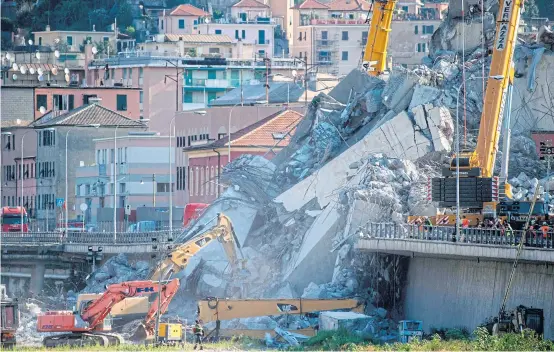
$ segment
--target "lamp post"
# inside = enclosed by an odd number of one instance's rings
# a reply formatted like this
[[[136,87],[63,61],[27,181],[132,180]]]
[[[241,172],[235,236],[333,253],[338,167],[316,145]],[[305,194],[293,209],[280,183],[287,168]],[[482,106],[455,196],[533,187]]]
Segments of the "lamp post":
[[[466,81],[477,79],[482,79],[487,77],[469,77],[462,81],[457,89],[456,119],[455,132],[455,144],[456,166],[456,236],[458,236],[461,223],[460,214],[460,170],[459,159],[460,153],[459,146],[460,148],[459,131],[459,104],[460,92],[462,87]],[[504,79],[504,76],[500,75],[496,75],[494,76],[489,76],[489,78],[496,80]]]
[[[67,232],[69,227],[68,226],[68,212],[69,214],[68,207],[68,152],[68,139],[69,133],[73,128],[78,127],[90,127],[99,128],[101,124],[88,124],[84,125],[77,125],[73,126],[66,132],[65,145],[65,231]]]
[[[156,193],[156,174],[152,174],[152,184],[153,182],[152,191],[153,203],[153,207],[155,207]],[[143,185],[144,183],[144,179],[141,179],[140,184]]]

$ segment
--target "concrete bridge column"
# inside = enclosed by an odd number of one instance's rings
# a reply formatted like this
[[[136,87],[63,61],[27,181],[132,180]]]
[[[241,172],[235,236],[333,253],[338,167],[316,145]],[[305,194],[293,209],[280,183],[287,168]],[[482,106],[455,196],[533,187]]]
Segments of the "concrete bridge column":
[[[39,294],[42,292],[44,285],[45,263],[37,263],[33,269],[31,276],[31,281],[30,290],[35,294]]]

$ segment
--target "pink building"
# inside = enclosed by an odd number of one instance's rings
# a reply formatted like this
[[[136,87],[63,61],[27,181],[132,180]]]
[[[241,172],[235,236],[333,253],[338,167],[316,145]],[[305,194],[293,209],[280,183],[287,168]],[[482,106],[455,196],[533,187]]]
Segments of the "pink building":
[[[297,125],[302,120],[302,115],[295,111],[287,110],[275,113],[251,125],[231,134],[231,152],[230,157],[231,161],[245,154],[260,155],[270,159],[279,151],[289,143]],[[222,190],[218,182],[218,177],[222,169],[228,162],[228,139],[223,136],[214,142],[196,145],[194,144],[184,150],[188,157],[188,167],[186,171],[189,202],[209,203],[216,199]]]
[[[170,10],[157,11],[158,15],[158,29],[159,33],[184,34],[198,34],[198,25],[202,22],[204,22],[204,18],[209,18],[210,14],[189,4],[182,4]]]
[[[38,87],[34,89],[35,103],[35,120],[43,115],[40,110],[42,106],[47,111],[55,111],[57,115],[67,112],[83,105],[89,104],[91,98],[96,98],[101,99],[103,106],[120,114],[132,119],[137,119],[141,116],[139,100],[140,98],[140,90],[136,88],[110,87],[105,87],[100,86],[96,87]]]
[[[2,206],[18,206],[23,205],[28,211],[31,217],[35,216],[37,201],[36,164],[37,142],[37,134],[33,128],[29,128],[25,126],[29,121],[20,121],[19,125],[13,121],[3,121],[2,126],[1,144],[2,162]],[[21,172],[21,165],[23,162],[23,175]]]
[[[188,154],[184,153],[182,148],[201,145],[206,145],[227,136],[229,121],[231,116],[231,132],[236,132],[261,120],[271,115],[282,111],[282,107],[270,106],[238,106],[234,107],[214,107],[201,111],[205,115],[199,115],[198,112],[178,112],[175,119],[176,153],[176,189],[174,203],[178,206],[183,206],[189,203],[188,181]],[[168,126],[172,117],[166,116],[158,122],[159,125]],[[220,151],[223,166],[227,164],[227,149]],[[303,111],[302,107],[296,111]]]

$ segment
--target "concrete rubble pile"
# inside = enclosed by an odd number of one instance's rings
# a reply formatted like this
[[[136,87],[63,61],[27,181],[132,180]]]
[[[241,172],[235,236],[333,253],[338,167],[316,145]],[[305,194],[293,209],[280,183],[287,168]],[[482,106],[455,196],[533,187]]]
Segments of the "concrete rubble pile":
[[[42,313],[45,308],[41,302],[35,302],[31,300],[27,300],[19,305],[20,315],[20,319],[19,326],[16,333],[16,336],[18,343],[27,346],[41,346],[43,338],[53,334],[49,333],[40,333],[36,331],[38,314]]]

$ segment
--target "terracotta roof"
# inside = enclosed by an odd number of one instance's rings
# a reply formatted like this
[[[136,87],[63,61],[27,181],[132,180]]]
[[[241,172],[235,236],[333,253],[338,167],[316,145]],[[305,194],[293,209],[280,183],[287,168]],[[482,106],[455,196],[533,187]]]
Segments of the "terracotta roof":
[[[280,148],[288,145],[290,140],[290,136],[294,134],[297,124],[302,120],[302,115],[296,111],[290,110],[287,110],[278,112],[240,130],[231,134],[231,146],[254,147],[272,147],[276,145]],[[222,148],[228,145],[228,139],[225,137],[208,144],[197,146],[189,147],[185,150],[197,150],[218,148]]]
[[[205,11],[194,6],[189,4],[183,4],[176,7],[171,11],[170,16],[196,16],[200,17],[209,16],[209,13],[205,12]]]
[[[165,34],[166,41],[175,42],[181,40],[186,43],[227,43],[232,44],[232,39],[227,35],[215,35],[193,34],[184,34],[180,35],[176,34]]]
[[[70,126],[96,124],[100,124],[100,127],[112,126],[129,127],[133,127],[140,128],[146,126],[137,120],[130,119],[119,113],[97,104],[92,104],[90,105],[84,105],[61,115],[54,117],[51,112],[47,113],[29,125],[35,127]]]
[[[362,0],[334,0],[328,4],[329,10],[334,11],[369,11],[371,6],[369,2]]]
[[[256,0],[241,0],[236,4],[231,7],[241,7],[260,8],[269,8],[270,6]],[[280,0],[282,1],[284,0]]]
[[[316,0],[305,0],[304,2],[296,6],[295,8],[300,9],[326,9],[330,8],[326,5]]]

